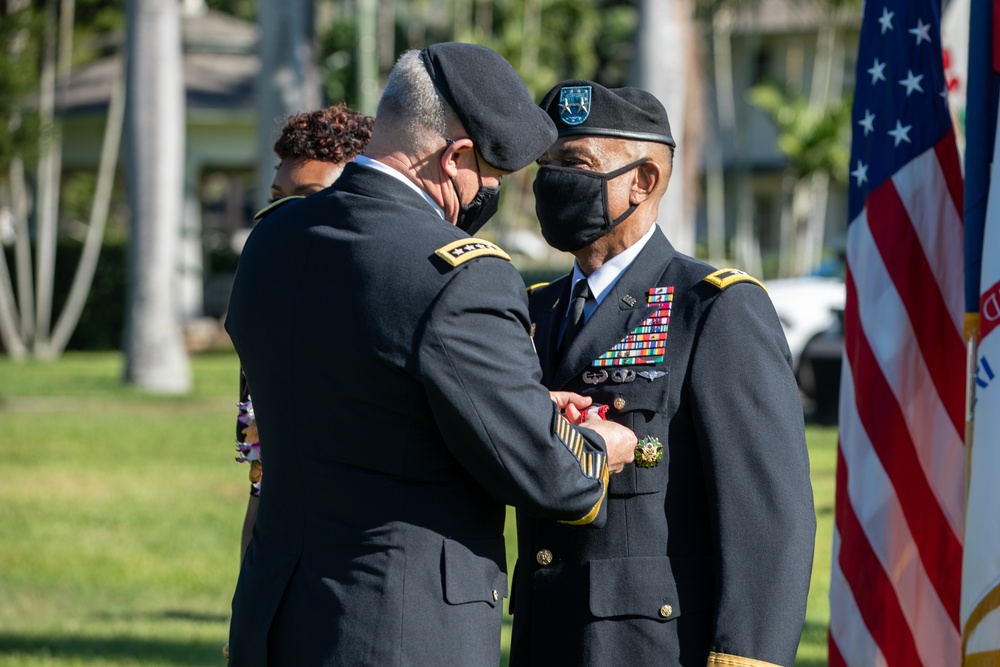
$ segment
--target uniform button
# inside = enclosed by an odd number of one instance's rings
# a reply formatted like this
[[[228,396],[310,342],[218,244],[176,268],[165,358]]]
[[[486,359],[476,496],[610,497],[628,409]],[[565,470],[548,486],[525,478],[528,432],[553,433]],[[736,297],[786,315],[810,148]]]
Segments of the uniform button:
[[[498,601],[499,599],[498,591],[495,589],[493,589],[492,594],[492,598],[494,602]]]
[[[552,552],[546,549],[542,549],[537,552],[536,556],[536,560],[538,564],[543,566],[547,566],[551,564],[553,560],[553,556]]]
[[[626,403],[625,399],[621,397],[614,398],[613,405],[616,410],[621,410],[625,407]]]
[[[668,604],[664,604],[666,605],[661,606],[659,610],[659,615],[664,618],[669,618],[672,614],[672,606]]]

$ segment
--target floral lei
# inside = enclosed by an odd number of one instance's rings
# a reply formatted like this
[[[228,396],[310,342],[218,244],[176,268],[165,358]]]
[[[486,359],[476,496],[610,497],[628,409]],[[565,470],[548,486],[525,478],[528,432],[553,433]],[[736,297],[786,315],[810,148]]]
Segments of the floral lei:
[[[244,425],[241,430],[242,440],[237,439],[236,448],[240,455],[234,459],[238,462],[250,462],[249,479],[252,485],[251,494],[259,495],[262,470],[259,437],[252,402],[248,397],[247,401],[238,403],[239,412],[238,423]]]

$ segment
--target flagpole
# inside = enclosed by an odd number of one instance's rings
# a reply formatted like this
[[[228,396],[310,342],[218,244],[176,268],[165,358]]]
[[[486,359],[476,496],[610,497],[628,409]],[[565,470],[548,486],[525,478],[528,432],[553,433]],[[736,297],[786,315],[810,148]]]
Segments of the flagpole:
[[[967,514],[972,455],[972,450],[974,442],[974,409],[978,360],[977,360],[979,336],[979,312],[968,312],[965,315],[964,332],[967,348],[966,412],[964,437],[965,449],[964,497],[963,514]]]

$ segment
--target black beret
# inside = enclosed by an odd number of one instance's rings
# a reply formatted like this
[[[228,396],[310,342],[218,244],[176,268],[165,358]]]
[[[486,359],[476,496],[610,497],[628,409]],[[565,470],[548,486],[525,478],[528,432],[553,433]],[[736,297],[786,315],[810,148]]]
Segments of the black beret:
[[[450,42],[431,45],[421,51],[421,57],[437,89],[455,112],[482,158],[496,169],[511,172],[521,169],[540,157],[557,139],[554,125],[545,112],[538,107],[524,83],[512,66],[501,55],[486,47],[474,44]]]
[[[560,137],[578,135],[598,135],[662,143],[675,147],[666,111],[658,99],[650,93],[638,88],[628,87],[609,89],[595,82],[584,80],[568,80],[558,84],[547,93],[540,105],[555,122]]]

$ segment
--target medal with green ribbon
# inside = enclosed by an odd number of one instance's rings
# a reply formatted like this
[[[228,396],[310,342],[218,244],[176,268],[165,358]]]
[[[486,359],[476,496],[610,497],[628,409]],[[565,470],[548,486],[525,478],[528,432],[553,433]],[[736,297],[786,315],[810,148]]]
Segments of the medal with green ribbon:
[[[645,468],[652,468],[658,466],[663,456],[663,447],[658,438],[651,436],[647,436],[639,440],[635,448],[635,464],[640,467]]]

